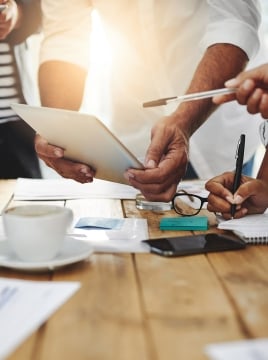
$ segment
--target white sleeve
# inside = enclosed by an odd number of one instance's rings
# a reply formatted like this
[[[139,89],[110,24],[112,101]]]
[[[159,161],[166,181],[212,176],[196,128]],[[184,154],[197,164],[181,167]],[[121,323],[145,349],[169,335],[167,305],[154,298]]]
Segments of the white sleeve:
[[[258,0],[207,0],[209,11],[209,15],[208,24],[205,35],[201,43],[202,48],[206,48],[217,43],[226,43],[235,45],[242,49],[247,55],[250,60],[257,52],[260,46],[259,42],[258,31],[261,20],[261,8]]]
[[[89,59],[91,20],[91,14],[92,8],[89,0],[74,0],[76,1],[64,0],[59,1],[51,0],[42,0],[41,2],[43,17],[43,32],[44,36],[40,51],[40,63],[51,60],[55,60],[73,63],[84,68],[88,68]]]

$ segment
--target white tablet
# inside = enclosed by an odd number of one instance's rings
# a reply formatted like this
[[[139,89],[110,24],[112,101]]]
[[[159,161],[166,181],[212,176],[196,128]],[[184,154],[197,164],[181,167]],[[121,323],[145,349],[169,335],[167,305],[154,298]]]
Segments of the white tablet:
[[[65,150],[65,158],[89,165],[96,170],[96,178],[115,182],[129,184],[122,174],[129,168],[137,168],[142,169],[143,165],[111,132],[103,123],[94,116],[73,111],[44,107],[32,106],[21,104],[12,104],[13,110],[39,134],[46,139],[49,143],[60,147]]]

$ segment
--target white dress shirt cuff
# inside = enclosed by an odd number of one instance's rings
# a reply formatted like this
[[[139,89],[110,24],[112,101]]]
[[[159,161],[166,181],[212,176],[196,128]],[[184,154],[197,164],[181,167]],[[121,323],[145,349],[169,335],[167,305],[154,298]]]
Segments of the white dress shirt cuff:
[[[244,23],[231,20],[226,20],[220,23],[215,22],[209,24],[207,31],[201,42],[201,46],[205,49],[212,45],[220,43],[225,43],[234,45],[242,49],[247,55],[249,59],[253,58],[256,54],[259,49],[260,45],[257,30],[253,29],[248,25],[246,26]],[[228,31],[225,30],[228,29]]]

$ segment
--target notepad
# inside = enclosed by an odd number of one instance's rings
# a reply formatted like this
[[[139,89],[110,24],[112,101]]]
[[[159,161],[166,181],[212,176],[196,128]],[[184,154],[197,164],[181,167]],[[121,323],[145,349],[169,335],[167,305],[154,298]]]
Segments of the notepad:
[[[191,217],[166,217],[161,219],[160,222],[160,229],[163,230],[207,230],[208,228],[208,218],[204,216],[195,216]]]
[[[218,225],[218,229],[230,230],[232,231],[241,238],[247,243],[256,244],[268,244],[268,212],[261,214],[248,215],[242,218],[223,221],[221,220]]]

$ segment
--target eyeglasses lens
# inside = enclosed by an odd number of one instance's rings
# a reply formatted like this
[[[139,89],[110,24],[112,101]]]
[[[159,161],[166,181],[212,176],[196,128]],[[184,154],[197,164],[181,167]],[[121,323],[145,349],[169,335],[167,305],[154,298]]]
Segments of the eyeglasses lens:
[[[176,212],[182,215],[185,215],[190,216],[198,214],[200,210],[202,205],[201,200],[193,195],[189,194],[179,194],[175,196],[173,204]]]

